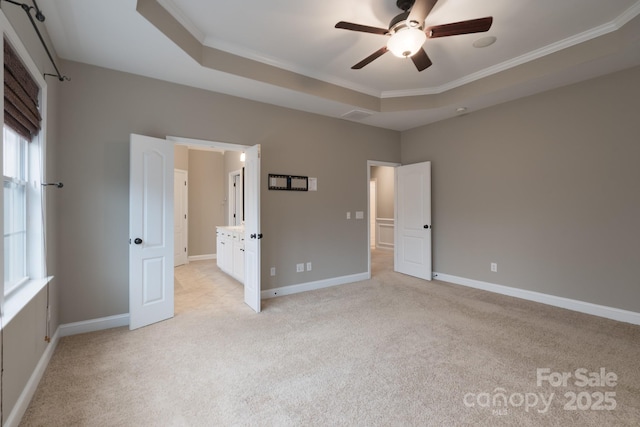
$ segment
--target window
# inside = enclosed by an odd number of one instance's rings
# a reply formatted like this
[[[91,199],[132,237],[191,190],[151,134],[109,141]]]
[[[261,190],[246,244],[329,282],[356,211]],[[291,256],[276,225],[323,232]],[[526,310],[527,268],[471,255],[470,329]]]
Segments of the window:
[[[24,46],[0,12],[0,28],[4,33],[4,123],[2,135],[3,195],[2,202],[3,219],[2,223],[4,243],[1,263],[4,279],[0,292],[0,309],[3,325],[8,324],[53,278],[47,276],[45,245],[45,230],[46,206],[45,193],[41,184],[45,175],[46,141],[46,82]]]
[[[27,195],[28,185],[27,141],[6,125],[3,130],[3,170],[4,192],[4,293],[9,294],[28,279],[27,270]]]

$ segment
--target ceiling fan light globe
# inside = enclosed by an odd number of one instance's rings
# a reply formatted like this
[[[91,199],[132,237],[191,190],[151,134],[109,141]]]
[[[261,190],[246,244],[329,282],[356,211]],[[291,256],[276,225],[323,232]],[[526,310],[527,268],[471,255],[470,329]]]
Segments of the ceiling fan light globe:
[[[412,57],[422,47],[427,37],[423,31],[417,28],[402,28],[392,35],[387,43],[387,47],[395,56],[403,58],[404,57]]]

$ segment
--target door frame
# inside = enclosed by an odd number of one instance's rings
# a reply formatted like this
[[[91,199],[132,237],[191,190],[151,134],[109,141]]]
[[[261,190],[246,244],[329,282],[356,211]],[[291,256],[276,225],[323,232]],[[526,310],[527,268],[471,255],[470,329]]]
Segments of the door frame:
[[[368,257],[367,255],[367,277],[371,279],[371,235],[370,228],[369,224],[371,223],[371,213],[369,208],[371,201],[370,189],[371,173],[371,166],[382,166],[391,167],[395,168],[402,165],[401,163],[390,162],[369,160],[367,162],[367,179],[366,183],[367,189],[367,219],[368,223],[367,230],[367,239],[366,244]],[[394,245],[394,260],[395,258],[395,253],[396,249]],[[398,208],[394,206],[394,209]]]
[[[231,171],[228,175],[228,195],[229,193],[228,201],[229,199],[228,208],[228,223],[230,223],[234,212],[238,215],[237,208],[241,207],[240,215],[242,216],[242,213],[244,210],[244,202],[242,201],[242,206],[238,206],[238,192],[243,190],[243,176],[242,169],[240,169],[235,171]],[[234,179],[237,175],[240,186],[240,190],[236,187],[234,187]],[[233,225],[238,225],[238,221],[236,216],[236,219]],[[240,223],[244,222],[244,218],[241,217],[239,221]],[[231,199],[232,199],[233,197],[233,203]]]
[[[185,252],[183,255],[184,257],[184,263],[180,264],[181,265],[189,263],[188,252],[188,223],[189,219],[188,206],[188,171],[182,169],[174,168],[174,179],[177,174],[182,174],[185,181],[185,185],[182,190],[182,202],[184,206],[184,211],[181,213],[185,215],[183,218],[177,218],[174,214],[174,231],[177,221],[182,221],[184,226],[183,237],[181,244],[184,246]],[[178,194],[174,193],[174,207],[178,199]],[[176,261],[174,258],[174,268]],[[175,246],[175,240],[174,243]]]
[[[375,178],[369,180],[369,233],[370,245],[373,249],[377,249],[377,240],[378,234],[375,227],[377,219],[377,179]]]
[[[173,136],[167,136],[166,140],[173,143],[174,145],[182,145],[191,146],[203,149],[211,149],[224,151],[245,152],[249,151],[254,146],[220,142],[215,141],[195,139]],[[253,275],[259,279],[261,275],[261,271],[255,271]],[[258,197],[257,204],[258,214],[260,210],[260,197]],[[247,280],[247,274],[245,274],[245,280]],[[258,267],[260,264],[259,259],[258,261]],[[258,295],[260,295],[260,291],[258,291]]]

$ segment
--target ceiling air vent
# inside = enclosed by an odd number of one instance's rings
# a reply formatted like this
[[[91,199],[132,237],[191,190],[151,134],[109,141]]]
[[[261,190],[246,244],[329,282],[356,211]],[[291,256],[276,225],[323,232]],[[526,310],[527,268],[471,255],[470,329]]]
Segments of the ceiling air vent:
[[[341,117],[345,119],[352,120],[362,120],[372,115],[372,113],[364,111],[358,110],[353,110],[349,112],[342,115]]]

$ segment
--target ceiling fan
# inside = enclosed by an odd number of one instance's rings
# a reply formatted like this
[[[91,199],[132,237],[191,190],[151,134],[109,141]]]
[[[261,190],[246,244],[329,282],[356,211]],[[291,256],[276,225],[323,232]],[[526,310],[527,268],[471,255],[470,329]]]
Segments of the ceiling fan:
[[[433,64],[422,46],[427,38],[435,38],[474,33],[485,32],[489,30],[493,21],[493,17],[488,17],[428,27],[424,27],[425,19],[436,4],[437,0],[396,0],[396,6],[404,11],[392,19],[388,29],[374,27],[341,21],[336,24],[335,28],[389,36],[390,38],[385,46],[350,68],[359,70],[390,50],[397,57],[411,58],[418,71],[422,71]]]

